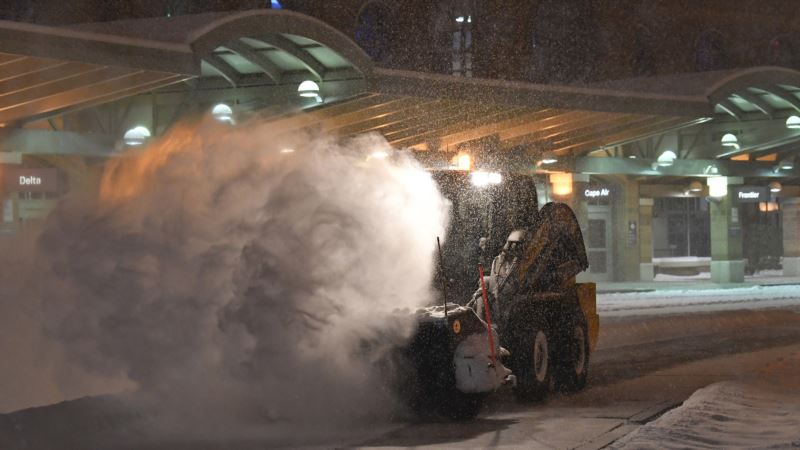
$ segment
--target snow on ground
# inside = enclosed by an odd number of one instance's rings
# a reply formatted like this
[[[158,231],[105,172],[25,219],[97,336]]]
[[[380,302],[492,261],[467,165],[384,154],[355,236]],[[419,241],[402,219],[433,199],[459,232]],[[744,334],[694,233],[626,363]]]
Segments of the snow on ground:
[[[712,384],[697,391],[679,407],[667,413],[658,419],[643,426],[615,443],[611,448],[618,449],[669,449],[698,448],[703,449],[730,448],[758,448],[787,449],[800,447],[800,393],[795,385],[768,386],[754,382],[729,381]]]
[[[597,298],[597,307],[601,316],[613,316],[643,314],[672,313],[695,311],[712,311],[736,309],[793,308],[800,308],[800,285],[767,285],[735,288],[682,289],[660,289],[651,291],[616,293],[598,293]]]
[[[654,281],[683,281],[706,280],[710,280],[711,276],[710,272],[706,271],[691,275],[676,275],[664,273],[655,274]],[[744,277],[748,280],[755,280],[777,278],[778,280],[782,277],[784,277],[782,270],[775,270],[772,269],[768,270],[762,270],[750,275]]]

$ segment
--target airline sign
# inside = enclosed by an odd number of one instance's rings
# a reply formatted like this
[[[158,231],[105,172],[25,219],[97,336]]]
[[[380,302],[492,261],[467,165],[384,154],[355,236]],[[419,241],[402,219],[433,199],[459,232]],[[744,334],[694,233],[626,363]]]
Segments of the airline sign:
[[[6,167],[0,168],[0,177],[2,177],[4,186],[7,192],[59,192],[58,171],[54,168],[21,168],[4,166]]]
[[[766,187],[754,186],[739,186],[731,190],[734,200],[740,203],[752,203],[769,202],[770,198],[768,190]]]

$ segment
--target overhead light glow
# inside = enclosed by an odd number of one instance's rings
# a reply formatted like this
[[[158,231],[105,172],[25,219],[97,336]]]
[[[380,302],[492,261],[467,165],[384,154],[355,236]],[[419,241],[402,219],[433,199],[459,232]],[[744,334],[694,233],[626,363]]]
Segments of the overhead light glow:
[[[740,148],[737,136],[731,133],[726,133],[728,134],[723,135],[721,139],[721,145],[725,147],[730,147],[738,149]]]
[[[271,9],[282,9],[282,6],[279,0],[271,0]]]
[[[464,16],[459,16],[455,18],[455,21],[458,23],[463,23],[465,19]]]
[[[280,150],[281,155],[282,154],[287,154],[294,153],[295,151],[294,149],[290,148],[284,148]]]
[[[570,195],[573,190],[573,178],[571,173],[551,173],[549,177],[553,188],[553,195],[563,196]]]
[[[777,211],[780,209],[778,203],[776,202],[762,202],[760,203],[759,204],[759,211],[762,212],[772,212]]]
[[[786,170],[790,170],[794,169],[794,163],[792,159],[784,159],[786,160],[781,161],[780,166],[781,169]]]
[[[779,182],[775,181],[769,183],[769,188],[770,192],[774,193],[778,193],[782,190],[782,186]]]
[[[541,160],[540,159],[541,164],[547,165],[555,163],[558,161],[557,157],[552,153],[548,152],[543,154]]]
[[[144,144],[151,135],[149,129],[143,126],[137,126],[125,132],[123,139],[124,143],[129,146],[138,146]]]
[[[663,167],[667,167],[672,166],[677,156],[674,152],[670,150],[665,150],[657,159],[657,165]]]
[[[483,187],[487,186],[491,184],[498,184],[502,182],[502,174],[495,172],[475,171],[471,173],[471,180],[472,184],[478,187]]]
[[[233,124],[233,111],[229,105],[221,103],[214,106],[212,110],[212,116],[219,121]]]
[[[370,155],[368,159],[385,159],[390,155],[385,151],[381,150],[377,150],[371,154]]]
[[[472,159],[470,155],[466,153],[459,153],[457,156],[457,168],[460,170],[471,170],[472,166]]]
[[[297,91],[301,97],[308,97],[310,98],[319,97],[319,93],[320,89],[318,84],[311,80],[306,80],[299,84]]]
[[[787,128],[792,129],[800,129],[800,117],[793,115],[789,117],[786,120],[785,124]]]
[[[719,198],[723,197],[727,195],[727,177],[711,177],[707,179],[707,184],[709,187],[709,196]]]

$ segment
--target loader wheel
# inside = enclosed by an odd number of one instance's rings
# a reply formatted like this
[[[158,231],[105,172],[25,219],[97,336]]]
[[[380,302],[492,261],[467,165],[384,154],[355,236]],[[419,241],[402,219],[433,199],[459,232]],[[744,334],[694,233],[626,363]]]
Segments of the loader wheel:
[[[514,390],[517,398],[524,401],[538,401],[546,398],[551,382],[551,368],[550,339],[547,331],[542,328],[536,328],[524,339],[517,348],[516,355],[514,359],[513,370],[517,375],[517,385]]]
[[[588,374],[589,358],[589,352],[588,329],[585,323],[576,322],[572,327],[572,332],[565,341],[565,344],[562,350],[562,356],[559,360],[556,370],[556,389],[563,392],[573,392],[581,390],[585,387]]]

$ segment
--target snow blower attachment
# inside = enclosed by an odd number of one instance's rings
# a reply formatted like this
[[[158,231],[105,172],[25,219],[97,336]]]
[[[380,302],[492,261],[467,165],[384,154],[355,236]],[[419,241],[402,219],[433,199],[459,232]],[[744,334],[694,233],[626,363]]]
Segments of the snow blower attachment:
[[[530,176],[505,176],[500,185],[481,191],[469,184],[467,176],[453,170],[433,174],[443,192],[454,205],[447,239],[440,253],[440,278],[443,290],[458,296],[465,306],[447,302],[443,292],[444,304],[417,311],[418,328],[409,345],[401,350],[409,372],[401,375],[404,396],[415,411],[424,415],[431,413],[457,419],[472,418],[479,412],[484,397],[504,384],[510,384],[520,400],[540,400],[546,396],[552,383],[560,391],[575,391],[585,387],[590,354],[595,346],[599,332],[594,283],[575,283],[575,275],[588,268],[582,233],[573,211],[566,204],[548,203],[538,211],[535,187]],[[500,248],[492,261],[490,275],[484,276],[482,269],[482,255],[469,246],[470,241],[489,249]],[[477,287],[470,300],[467,293]]]

